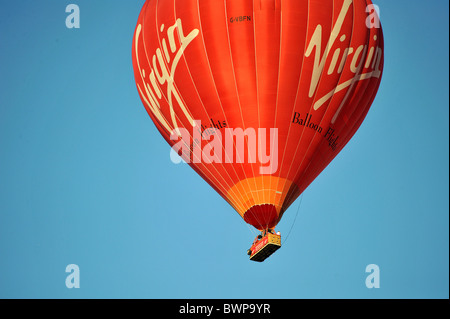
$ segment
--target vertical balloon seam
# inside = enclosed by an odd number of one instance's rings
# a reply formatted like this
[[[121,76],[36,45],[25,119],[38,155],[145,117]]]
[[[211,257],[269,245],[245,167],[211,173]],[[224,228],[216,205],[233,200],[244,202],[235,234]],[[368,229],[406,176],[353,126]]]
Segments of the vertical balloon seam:
[[[231,44],[229,30],[227,15],[227,9],[226,0],[224,0],[224,14],[226,27],[227,37],[228,48],[232,69],[236,98],[238,102],[239,109],[241,117],[242,127],[245,127],[244,122],[241,103],[240,101],[239,94],[235,72],[234,67],[233,57],[231,49]],[[240,155],[237,151],[236,153],[236,161],[240,163],[244,174],[246,177],[247,182],[250,189],[250,187],[249,182],[248,182],[244,167],[242,163],[244,162],[240,159]],[[233,145],[235,146],[234,139],[233,141]]]
[[[253,28],[254,50],[255,70],[256,92],[256,97],[258,117],[258,128],[262,127],[261,126],[261,114],[260,87],[258,71],[257,36],[256,29],[257,13],[255,7],[255,1],[258,1],[258,0],[252,0],[252,11],[253,17],[252,22]],[[261,178],[262,193],[261,196],[263,198],[259,198],[259,202],[260,210],[264,225],[266,228],[270,221],[268,214],[271,209],[269,205],[268,201],[265,197],[266,193],[265,190],[266,186],[264,178]],[[262,143],[260,138],[258,138],[258,152],[261,152]],[[261,0],[259,0],[259,5],[259,9],[257,8],[258,11],[261,11]],[[262,174],[258,174],[259,177]],[[260,191],[258,188],[258,193]]]
[[[252,10],[253,20],[252,18],[253,43],[254,61],[255,67],[256,99],[257,108],[258,128],[261,127],[260,108],[259,83],[258,70],[257,50],[257,46],[256,41],[257,41],[256,28],[256,24],[255,26],[256,21],[255,0],[252,0]],[[256,179],[253,179],[255,184],[255,188],[257,197],[258,206],[260,206],[260,210],[261,214],[260,215],[263,222],[260,226],[263,228],[263,226],[267,225],[267,222],[265,214],[266,210],[266,206],[264,206],[265,201],[265,197],[264,190],[261,195],[256,182]],[[257,139],[258,147],[259,152],[261,148],[261,142],[259,138]],[[256,177],[260,175],[253,172],[253,177]],[[264,183],[264,179],[262,179],[262,186]],[[251,165],[252,169],[253,171],[253,165]],[[254,213],[253,216],[257,216]]]
[[[301,66],[302,66],[298,80],[296,96],[292,107],[291,118],[295,111],[295,107],[297,103],[300,89],[301,85],[301,81],[303,74],[303,68],[305,57],[304,53],[302,56],[302,62]],[[307,20],[305,34],[306,32],[305,41],[305,45],[303,51],[303,53],[306,48],[307,42],[307,36],[309,28],[309,13],[307,16]],[[282,169],[284,164],[284,160],[287,148],[287,143],[286,141],[285,145],[282,158],[282,162],[280,166],[280,172]],[[288,137],[292,127],[292,122],[289,122],[288,133]],[[310,9],[310,1],[308,0],[308,13]],[[283,194],[286,187],[286,181],[283,186]],[[292,166],[292,163],[288,164]],[[294,183],[295,185],[295,181],[291,181]],[[285,203],[286,201],[286,197],[284,202]],[[300,144],[300,139],[299,142]]]
[[[258,114],[258,127],[261,127],[261,101],[263,97],[261,95],[262,90],[260,87],[258,71],[258,57],[259,51],[257,41],[258,41],[257,22],[261,19],[267,20],[267,18],[262,11],[276,12],[271,18],[276,20],[277,11],[275,7],[268,10],[262,8],[262,2],[259,0],[259,8],[255,8],[255,0],[253,2],[253,13],[254,15],[253,24],[255,47],[255,62],[256,68],[257,88]],[[276,206],[270,201],[270,197],[266,198],[267,194],[273,191],[271,186],[272,178],[267,181],[267,178],[261,178],[262,193],[262,202],[260,203],[261,207],[260,211],[264,219],[264,224],[266,228],[271,222],[271,212],[273,212],[274,207],[277,214],[277,218],[279,212],[276,211]],[[267,144],[267,140],[263,141],[258,139],[259,144],[258,147],[258,152],[262,154],[262,143]],[[265,77],[267,82],[268,73],[263,72],[261,80]],[[279,78],[279,66],[277,69],[277,85]],[[276,107],[276,95],[274,102]],[[279,65],[279,55],[278,57],[278,67]],[[271,129],[266,127],[262,129]],[[273,24],[278,27],[277,23]],[[269,165],[273,165],[272,161]],[[270,175],[276,176],[274,173]],[[264,104],[263,105],[267,104],[267,100]],[[265,136],[270,140],[270,137]],[[273,45],[276,45],[274,41]],[[260,173],[260,177],[263,177]]]
[[[280,14],[280,20],[279,43],[278,60],[277,83],[277,88],[275,100],[274,122],[273,127],[278,129],[276,124],[277,118],[278,105],[279,97],[280,82],[281,66],[281,60],[282,38],[282,32],[283,28],[282,17],[282,3],[280,0],[280,6],[279,10]],[[281,177],[281,171],[277,167],[278,171],[276,174],[277,178],[277,184],[279,180],[279,177]],[[272,179],[270,179],[269,182],[269,187],[270,191],[276,191],[276,189],[272,189]],[[275,137],[275,135],[272,140],[269,144],[271,146],[273,142],[274,144]],[[281,213],[281,208],[280,206],[280,210],[278,213],[278,219]],[[279,144],[277,142],[277,148]],[[270,165],[272,166],[272,161]],[[278,152],[277,150],[277,154],[278,156]]]
[[[240,113],[243,131],[244,130],[246,129],[243,115],[241,102],[239,94],[239,90],[237,85],[237,81],[235,71],[230,37],[229,26],[227,16],[228,16],[227,11],[227,0],[224,0],[224,16],[226,24],[227,40],[229,51],[230,60],[232,68],[232,72],[234,80],[234,83],[236,98],[237,99]],[[251,189],[250,184],[249,178],[247,177],[243,163],[244,161],[240,159],[238,152],[236,152],[236,160],[240,165],[245,177],[245,180],[248,186],[248,189]],[[234,141],[233,144],[235,145]],[[240,216],[243,217],[243,215]]]
[[[261,127],[261,115],[260,92],[258,70],[258,56],[257,52],[258,48],[257,41],[256,23],[259,18],[256,11],[261,11],[261,1],[259,1],[259,9],[255,10],[255,0],[253,0],[253,11],[252,9],[253,17],[253,25],[254,41],[255,63],[256,95],[258,110],[258,127]],[[270,191],[272,186],[271,187],[272,178],[269,179],[269,186],[265,178],[261,178],[262,194],[262,200],[259,198],[258,205],[260,208],[259,213],[262,217],[266,228],[270,221],[270,215],[269,214],[272,210],[270,201],[268,197],[266,200],[266,190]],[[261,152],[261,139],[258,139],[258,151]],[[277,84],[279,79],[279,66],[278,68],[277,79]],[[281,41],[279,47],[279,53],[281,49]],[[278,65],[280,65],[280,62],[278,58]],[[277,86],[277,96],[278,94],[278,84]],[[276,106],[277,97],[275,100],[275,104]],[[252,215],[256,217],[256,213]],[[276,115],[276,108],[275,110],[275,117]],[[257,13],[260,14],[260,12]]]
[[[301,68],[300,73],[298,78],[296,95],[292,106],[291,119],[295,111],[295,107],[297,103],[297,101],[299,97],[299,92],[301,84],[301,81],[303,73],[303,68],[305,59],[305,55],[303,53],[302,57]],[[309,17],[310,5],[310,0],[308,0],[308,12],[305,31],[305,40],[303,52],[305,51],[307,44],[307,37],[309,29],[310,15]],[[283,154],[281,158],[281,163],[279,167],[280,173],[280,175],[283,168],[285,156],[287,148],[287,140],[286,140],[283,151]],[[288,127],[287,135],[288,137],[291,130],[292,126],[291,120]],[[283,203],[282,204],[282,208],[280,211],[284,212],[286,208],[285,207],[284,203],[286,202],[286,198],[285,198]],[[286,187],[286,181],[283,181],[283,185],[282,192],[283,193]],[[296,181],[292,181],[293,184],[296,184]],[[279,180],[277,183],[277,190],[278,188],[278,184]]]
[[[212,71],[211,65],[203,34],[203,26],[201,17],[199,0],[197,0],[197,11],[200,29],[200,32],[205,55],[206,56],[206,60],[208,64],[208,68],[210,73],[211,79],[211,81],[214,86],[223,115],[226,122],[229,123],[218,91],[213,72]],[[230,165],[236,176],[236,182],[232,179],[233,183],[239,182],[239,176],[234,166]],[[231,163],[229,156],[226,151],[224,153],[227,158]],[[225,193],[221,196],[226,199]],[[225,148],[222,143],[222,147],[224,151],[226,149]],[[241,196],[242,197],[240,190],[237,190]],[[233,141],[233,145],[235,145],[234,140]],[[224,165],[223,168],[225,169]]]
[[[303,157],[294,174],[293,180],[296,182],[300,180],[300,179],[304,174],[301,176],[297,176],[298,173],[303,163],[317,133],[316,130],[311,138],[311,139],[307,148],[303,155]],[[325,68],[321,72],[319,79],[317,83],[317,87],[313,97],[311,105],[308,112],[310,114],[314,104],[317,94],[319,90]],[[291,187],[287,192],[286,198],[287,198],[286,202],[289,203],[291,199],[295,196],[295,189]],[[330,37],[333,29],[333,23],[335,7],[335,1],[332,1],[333,7],[331,16],[330,33]],[[319,123],[321,123],[326,114],[328,110],[328,106],[332,103],[330,99]],[[328,40],[326,48],[325,46],[325,51],[332,49],[328,47],[330,45]],[[298,150],[298,146],[302,143],[298,143],[297,147],[293,157],[295,158]],[[303,173],[307,173],[308,165],[303,171]],[[342,76],[342,72],[338,78],[338,84]],[[303,134],[305,131],[303,129],[300,140],[303,138]],[[289,172],[292,170],[290,166]],[[350,39],[353,38],[351,34]],[[353,33],[353,27],[352,29],[352,35]],[[347,60],[348,55],[345,59]],[[307,187],[302,187],[305,189]],[[353,18],[354,21],[354,15]],[[325,63],[326,65],[326,60]]]
[[[279,34],[278,38],[279,42],[278,51],[278,58],[277,77],[277,81],[275,101],[274,122],[273,127],[278,129],[276,125],[278,106],[280,85],[281,65],[282,38],[283,26],[282,3],[280,0],[278,9],[279,13]],[[269,181],[269,188],[271,192],[277,192],[277,190],[272,188],[272,178]],[[275,173],[277,177],[277,182],[281,176],[281,171],[277,168],[278,172]],[[279,211],[278,210],[277,223],[282,213],[282,204]],[[275,136],[274,136],[272,141],[268,144],[270,145],[274,144]],[[275,11],[277,11],[277,1],[275,4]],[[279,144],[277,141],[277,149]],[[277,17],[274,18],[277,19]],[[278,133],[277,136],[278,139]]]
[[[217,96],[218,96],[219,103],[226,122],[229,123],[227,119],[226,113],[223,107],[217,87],[217,86],[214,79],[214,75],[211,68],[211,64],[209,60],[208,52],[206,48],[206,44],[205,43],[204,38],[202,35],[202,41],[205,54],[207,60],[210,73],[212,82],[215,88]],[[201,20],[201,16],[199,6],[197,6],[198,10],[197,14],[198,14],[200,28],[201,30],[201,34],[203,35],[203,28]],[[233,183],[235,184],[239,182],[239,177],[233,165],[231,165],[232,168],[235,173],[238,180],[235,183],[232,178]],[[243,198],[242,194],[239,189],[237,190],[241,196],[241,198]],[[226,195],[225,191],[223,196],[222,194],[222,197],[226,198]],[[222,164],[223,169],[227,171],[224,165]],[[226,154],[226,150],[224,153],[229,159],[227,152]],[[222,144],[222,148],[225,150],[225,148]],[[233,145],[235,145],[234,139],[233,141]],[[243,170],[243,171],[245,175],[245,170]],[[236,210],[238,210],[238,207],[236,207]]]
[[[294,114],[299,96],[303,74],[305,59],[305,55],[304,53],[306,49],[307,43],[308,34],[310,26],[310,13],[311,5],[310,0],[308,0],[308,12],[306,25],[305,32],[305,40],[303,52],[302,59],[300,74],[298,80],[296,96],[294,102],[292,106],[291,119]],[[293,164],[292,162],[288,164],[284,164],[284,161],[288,144],[286,140],[281,161],[280,168],[280,173],[282,170],[284,165],[289,165],[290,168]],[[287,208],[284,203],[289,203],[285,197],[282,210],[281,216]],[[282,189],[282,193],[286,193],[285,192],[286,187],[290,188],[292,184],[287,186],[285,181]],[[287,137],[288,135],[289,137],[292,126],[292,121],[289,122]],[[292,181],[293,184],[300,188],[297,184],[297,181],[293,180]],[[297,149],[300,144],[301,136],[298,142]],[[304,128],[302,128],[301,137],[303,134]],[[287,173],[286,176],[290,176]]]
[[[258,128],[261,127],[260,110],[259,89],[258,72],[257,51],[256,53],[257,47],[256,43],[257,39],[255,27],[256,14],[255,9],[255,0],[252,0],[252,13],[253,17],[252,21],[253,31],[253,46],[254,56],[255,72],[256,94],[257,112],[258,124]],[[262,200],[257,187],[256,180],[255,181],[255,187],[257,198],[258,204],[264,203],[264,192],[262,192]],[[264,213],[262,213],[261,217],[263,221],[263,225],[266,225],[266,218]],[[258,147],[258,152],[261,148],[261,143],[259,138],[257,139]],[[256,177],[257,174],[253,172],[253,176]],[[264,212],[264,206],[263,205],[261,211]],[[253,171],[253,165],[251,165],[252,169]]]
[[[280,45],[279,60],[278,83],[277,88],[276,111],[278,107],[279,95],[280,76],[281,72],[281,61],[282,57],[281,53],[283,38],[283,4],[282,6],[283,0],[280,3]],[[285,197],[280,209],[277,222],[278,223],[284,213],[284,204],[287,198]],[[284,160],[284,153],[286,149],[287,145],[287,140],[284,146],[284,150],[282,158],[282,162],[278,170],[278,177],[281,177],[282,168],[282,164]],[[302,70],[300,70],[297,87],[297,93],[293,105],[293,111],[295,108],[295,104],[297,99],[298,91],[300,83]],[[277,127],[277,110],[275,114],[274,126]],[[286,181],[284,180],[283,191],[286,185]],[[277,179],[277,185],[276,189],[278,189],[279,179]],[[303,65],[304,59],[303,56],[301,65]],[[305,37],[305,49],[306,47],[306,42],[307,42]],[[309,11],[309,4],[308,9]],[[308,18],[309,20],[309,15]],[[289,132],[288,135],[289,137]]]
[[[290,206],[291,196],[290,194],[295,191],[296,188],[291,185],[287,190],[283,189],[283,192],[286,192],[285,204]],[[308,153],[309,148],[314,138],[317,131],[316,131],[311,138],[310,144],[306,150],[303,154],[302,160],[297,167],[297,172],[300,168],[305,158]],[[301,132],[299,142],[296,147],[293,157],[295,159],[305,132],[306,132],[306,128],[304,127]],[[322,77],[321,73],[317,86],[314,97],[313,97],[311,105],[308,112],[310,114],[312,106],[313,106],[315,97],[320,86],[320,81]],[[296,174],[294,174],[292,179],[295,185],[298,185],[298,192],[302,192],[301,187],[301,183],[299,186],[298,183],[299,179],[296,176]],[[291,162],[289,168],[287,175],[289,175],[291,171],[293,166],[293,162]],[[334,14],[334,0],[333,3],[333,9],[331,15],[331,20],[333,20]],[[327,42],[327,46],[325,48],[325,52],[328,48],[329,42]],[[310,25],[308,20],[308,25],[307,29],[309,30]],[[332,22],[330,28],[333,29],[333,24]],[[309,16],[311,14],[308,14],[308,18]],[[306,38],[306,43],[308,42]],[[302,52],[305,54],[305,51]],[[309,9],[310,11],[310,6]]]
[[[231,68],[233,76],[235,91],[236,98],[238,103],[239,109],[242,125],[244,128],[244,120],[242,110],[241,102],[239,97],[239,93],[237,85],[236,75],[235,74],[233,57],[231,49],[231,42],[230,38],[228,22],[227,15],[227,7],[226,0],[224,0],[224,13],[225,23],[227,35],[228,50],[230,58],[230,61],[232,68]],[[240,165],[246,179],[248,186],[248,188],[250,188],[250,184],[247,178],[243,163],[238,152],[236,152],[236,161],[241,164],[242,165]],[[233,139],[233,143],[234,147],[236,145]]]
[[[242,128],[245,132],[246,129],[244,117],[243,117],[241,101],[240,95],[237,83],[236,75],[234,67],[234,62],[232,49],[229,30],[229,26],[227,16],[228,16],[227,11],[227,0],[223,0],[225,5],[224,7],[226,24],[227,28],[226,27],[227,33],[227,37],[229,49],[231,61],[233,68],[232,68],[235,86],[236,92],[236,96],[238,100],[238,103],[240,111],[242,124]],[[248,189],[253,189],[250,185],[250,178],[246,177],[245,179],[248,186]],[[240,163],[245,175],[246,175],[245,170],[243,163],[244,161],[239,160]],[[262,225],[259,219],[257,219],[258,224],[262,227]],[[255,176],[253,169],[253,167],[251,167],[253,174],[251,175]],[[256,183],[253,179],[253,182],[256,189]],[[236,153],[236,157],[237,159],[237,155]],[[244,211],[243,214],[245,213]]]
[[[257,111],[258,124],[258,128],[261,127],[260,115],[260,111],[259,106],[260,108],[259,93],[258,68],[257,55],[257,47],[256,43],[257,39],[255,28],[255,20],[256,16],[255,7],[255,0],[252,0],[252,13],[253,17],[252,21],[253,31],[253,42],[255,70],[256,95]],[[259,196],[259,192],[256,192],[258,199],[257,199],[259,203],[264,202],[264,193],[263,191],[262,198],[263,196],[262,202],[260,197]],[[261,144],[259,137],[257,140],[258,146],[258,151],[260,150]],[[264,214],[262,217],[264,225],[266,223]],[[256,186],[256,182],[255,181],[255,186]],[[256,187],[254,188],[257,189]]]

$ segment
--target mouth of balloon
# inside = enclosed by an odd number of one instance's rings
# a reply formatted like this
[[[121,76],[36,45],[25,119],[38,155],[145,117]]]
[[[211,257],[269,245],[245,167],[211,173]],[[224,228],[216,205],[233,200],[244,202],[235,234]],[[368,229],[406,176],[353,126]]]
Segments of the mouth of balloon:
[[[246,222],[251,225],[260,230],[262,230],[275,227],[278,222],[278,214],[276,208],[273,204],[263,204],[259,205],[256,205],[249,208],[245,213],[243,217]]]

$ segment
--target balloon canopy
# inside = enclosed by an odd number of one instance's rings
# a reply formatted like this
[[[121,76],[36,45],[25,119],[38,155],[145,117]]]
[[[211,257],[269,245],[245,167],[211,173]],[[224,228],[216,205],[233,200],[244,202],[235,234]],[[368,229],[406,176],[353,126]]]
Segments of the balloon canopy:
[[[132,48],[133,67],[138,92],[148,113],[163,137],[203,179],[207,181],[248,223],[260,230],[275,227],[286,210],[331,161],[349,141],[361,125],[376,95],[383,71],[383,35],[376,11],[370,0],[147,0],[142,8],[135,31]]]

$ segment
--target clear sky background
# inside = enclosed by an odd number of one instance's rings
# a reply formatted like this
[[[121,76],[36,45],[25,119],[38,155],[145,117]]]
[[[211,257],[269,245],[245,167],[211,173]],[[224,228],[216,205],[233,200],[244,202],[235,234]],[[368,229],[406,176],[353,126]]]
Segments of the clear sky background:
[[[385,68],[380,90],[364,123],[348,145],[288,210],[278,227],[282,234],[283,247],[263,263],[249,262],[246,252],[257,233],[186,164],[172,164],[169,155],[170,148],[160,136],[141,103],[135,86],[131,58],[132,35],[144,0],[1,1],[0,18],[0,298],[449,298],[449,4],[447,0],[418,1],[378,0],[385,39]],[[81,29],[66,29],[66,5],[78,3],[81,13]],[[77,264],[80,269],[80,288],[68,289],[65,284],[67,264]],[[365,284],[367,264],[377,264],[380,269],[380,288],[368,289]]]

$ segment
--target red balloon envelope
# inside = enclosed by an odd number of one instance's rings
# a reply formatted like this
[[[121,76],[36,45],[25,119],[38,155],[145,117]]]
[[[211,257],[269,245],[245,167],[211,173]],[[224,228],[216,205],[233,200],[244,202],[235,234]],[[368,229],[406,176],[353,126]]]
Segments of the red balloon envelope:
[[[350,140],[362,123],[374,99],[380,83],[383,67],[383,37],[377,14],[370,0],[147,0],[140,14],[134,36],[132,53],[135,78],[139,94],[148,113],[164,138],[248,223],[261,230],[275,227],[286,210]]]

